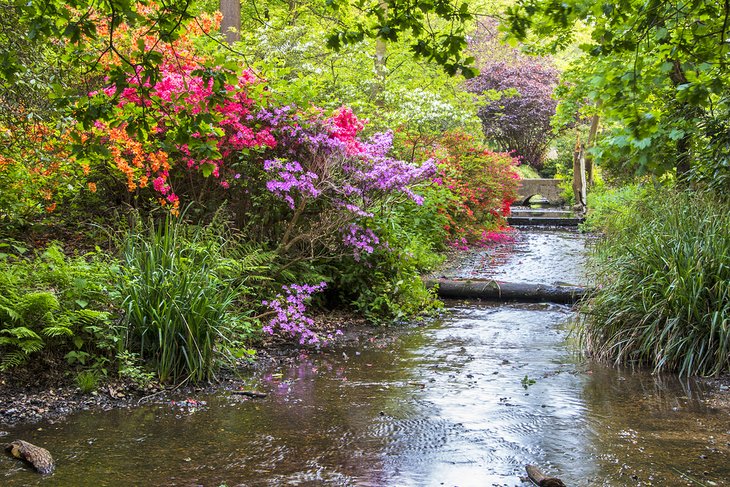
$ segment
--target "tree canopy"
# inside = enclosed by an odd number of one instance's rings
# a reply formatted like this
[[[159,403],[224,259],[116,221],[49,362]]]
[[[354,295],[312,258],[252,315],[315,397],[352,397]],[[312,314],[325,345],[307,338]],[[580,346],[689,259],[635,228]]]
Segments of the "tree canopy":
[[[571,43],[577,26],[586,26],[592,31],[590,41],[582,45],[584,57],[575,63],[565,79],[569,84],[568,96],[575,103],[587,99],[593,103],[591,110],[598,110],[604,117],[609,133],[604,139],[605,147],[599,154],[605,159],[613,159],[620,166],[641,173],[661,174],[675,167],[679,175],[686,175],[692,164],[702,167],[717,162],[705,160],[704,155],[717,147],[718,124],[725,126],[728,110],[728,34],[730,10],[728,3],[709,0],[671,2],[652,0],[647,2],[629,0],[593,2],[582,0],[520,0],[508,10],[509,28],[513,37],[522,40],[540,38],[548,50],[559,50]]]

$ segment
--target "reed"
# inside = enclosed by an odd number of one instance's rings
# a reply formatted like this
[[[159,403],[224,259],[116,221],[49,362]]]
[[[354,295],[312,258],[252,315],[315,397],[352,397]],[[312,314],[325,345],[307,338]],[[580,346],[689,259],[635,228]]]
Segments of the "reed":
[[[675,194],[659,194],[644,199],[634,205],[633,218],[625,218],[620,228],[614,229],[597,247],[593,259],[597,290],[583,307],[579,335],[586,352],[600,360],[620,364],[647,364],[657,371],[676,371],[683,375],[717,375],[730,370],[730,216],[726,205],[706,195],[683,192]]]
[[[236,296],[236,289],[218,275],[221,243],[199,229],[181,224],[169,216],[162,223],[148,226],[147,230],[133,232],[126,237],[122,258],[124,264],[123,279],[119,286],[125,312],[127,349],[139,347],[140,357],[152,361],[161,381],[208,381],[213,375],[216,344],[225,339],[230,317],[228,312]]]

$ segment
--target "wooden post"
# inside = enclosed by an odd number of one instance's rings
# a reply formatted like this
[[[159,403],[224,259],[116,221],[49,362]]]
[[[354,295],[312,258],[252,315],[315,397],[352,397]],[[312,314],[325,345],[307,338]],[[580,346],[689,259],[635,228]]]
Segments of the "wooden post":
[[[580,194],[581,200],[582,212],[585,212],[587,207],[587,193],[586,170],[586,154],[585,147],[581,145],[580,152],[579,163],[580,175]]]

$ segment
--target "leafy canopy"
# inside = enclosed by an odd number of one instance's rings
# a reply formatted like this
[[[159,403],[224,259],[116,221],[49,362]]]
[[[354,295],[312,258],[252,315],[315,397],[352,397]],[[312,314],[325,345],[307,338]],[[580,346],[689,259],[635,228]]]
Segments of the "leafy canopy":
[[[728,33],[730,7],[727,3],[707,0],[693,0],[686,2],[645,1],[521,0],[508,10],[509,28],[513,37],[522,40],[536,37],[544,42],[548,50],[562,49],[570,44],[578,26],[585,25],[592,27],[591,40],[581,46],[584,54],[566,78],[570,83],[567,95],[574,107],[586,98],[597,106],[609,129],[601,156],[606,160],[612,158],[628,169],[641,173],[662,174],[676,166],[683,173],[691,163],[697,163],[707,141],[707,125],[725,115],[728,109]]]

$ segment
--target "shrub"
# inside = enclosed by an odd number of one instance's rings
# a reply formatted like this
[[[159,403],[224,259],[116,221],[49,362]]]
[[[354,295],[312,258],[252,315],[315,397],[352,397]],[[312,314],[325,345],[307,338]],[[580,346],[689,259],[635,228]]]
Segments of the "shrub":
[[[426,220],[410,220],[411,212],[395,212],[386,219],[378,219],[373,223],[380,237],[380,244],[373,253],[358,261],[352,258],[344,259],[337,264],[337,268],[332,277],[342,299],[350,303],[360,312],[370,320],[376,322],[399,320],[412,316],[427,314],[441,307],[434,290],[427,290],[421,278],[422,275],[434,269],[443,261],[443,257],[434,252],[433,243],[428,241],[427,235],[419,233],[416,229],[425,227]]]
[[[486,243],[490,238],[490,231],[498,230],[506,225],[505,217],[509,214],[510,206],[516,199],[517,182],[519,177],[515,171],[518,161],[507,154],[493,152],[485,148],[471,136],[457,132],[446,134],[438,143],[433,154],[439,163],[439,174],[434,180],[435,185],[446,187],[451,194],[446,197],[439,197],[439,209],[448,221],[446,229],[451,243]]]
[[[716,375],[730,370],[730,238],[730,216],[725,205],[701,194],[687,193],[672,194],[667,192],[644,198],[634,205],[631,214],[618,220],[604,241],[599,244],[594,257],[598,289],[584,306],[580,337],[588,353],[599,359],[619,364],[636,363],[648,365],[656,371],[677,371],[682,374]]]

